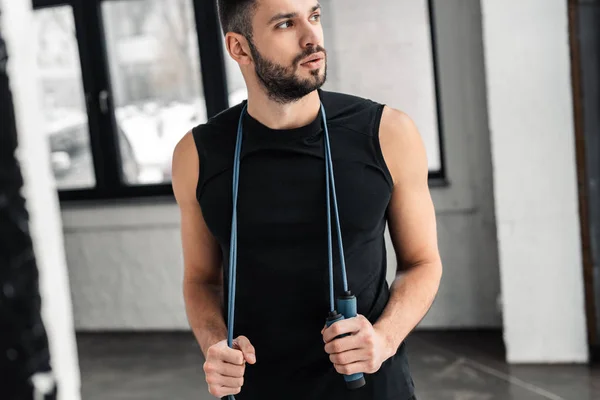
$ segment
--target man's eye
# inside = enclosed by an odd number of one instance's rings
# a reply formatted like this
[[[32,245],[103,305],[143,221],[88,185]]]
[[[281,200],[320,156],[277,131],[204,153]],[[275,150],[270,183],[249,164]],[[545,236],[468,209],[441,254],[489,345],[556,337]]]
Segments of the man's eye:
[[[316,14],[312,16],[312,19],[315,21],[319,21],[321,17],[321,15],[320,14]]]
[[[282,23],[278,25],[277,24],[277,28],[285,29],[286,28],[290,27],[292,23],[291,21],[287,21]]]

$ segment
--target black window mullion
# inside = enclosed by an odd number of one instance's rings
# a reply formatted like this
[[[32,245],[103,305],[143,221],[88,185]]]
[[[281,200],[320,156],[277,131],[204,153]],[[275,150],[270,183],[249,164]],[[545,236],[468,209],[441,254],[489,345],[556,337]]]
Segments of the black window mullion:
[[[114,121],[114,117],[108,70],[104,31],[102,25],[101,6],[100,2],[89,0],[80,0],[79,5],[79,21],[75,23],[81,25],[82,37],[78,37],[80,53],[82,60],[82,73],[88,110],[91,143],[96,179],[96,190],[105,195],[113,195],[117,194],[121,185],[121,172],[117,133]]]
[[[81,68],[82,84],[83,85],[86,111],[88,118],[88,127],[90,135],[90,144],[96,183],[95,188],[60,191],[60,196],[61,200],[72,196],[77,192],[88,192],[99,193],[100,189],[103,185],[102,176],[99,176],[98,171],[103,171],[103,163],[102,150],[100,145],[96,139],[98,135],[93,133],[98,125],[98,113],[93,101],[96,90],[93,72],[90,67],[89,54],[91,50],[89,46],[90,40],[87,30],[86,15],[81,0],[72,0],[68,2],[72,7]],[[47,2],[53,0],[43,0]]]
[[[197,31],[202,73],[204,92],[207,110],[207,114],[209,118],[222,111],[228,107],[228,93],[224,57],[222,49],[222,37],[218,17],[218,13],[216,1],[194,0],[194,9]]]
[[[444,138],[444,128],[442,122],[442,110],[439,67],[437,43],[437,35],[435,15],[434,2],[433,0],[428,0],[428,14],[430,25],[431,45],[432,53],[433,73],[436,107],[437,128],[438,134],[438,145],[440,160],[440,170],[429,172],[428,177],[430,184],[441,186],[445,186],[447,182]]]

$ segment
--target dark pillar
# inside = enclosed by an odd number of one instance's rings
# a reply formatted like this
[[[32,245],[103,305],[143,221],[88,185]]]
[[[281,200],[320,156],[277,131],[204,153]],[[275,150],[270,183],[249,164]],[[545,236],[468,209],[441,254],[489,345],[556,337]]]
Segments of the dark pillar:
[[[34,396],[34,386],[31,380],[32,376],[42,373],[51,374],[50,359],[47,336],[40,314],[41,300],[38,285],[38,271],[28,228],[28,216],[23,198],[20,193],[23,183],[21,172],[14,153],[17,146],[17,138],[12,99],[6,68],[8,57],[0,25],[0,398],[5,400],[56,399],[56,386],[49,394]]]
[[[600,361],[600,0],[569,0],[571,29],[571,52],[572,56],[574,103],[577,152],[579,177],[580,209],[582,229],[586,306],[588,325],[588,334],[592,359]]]

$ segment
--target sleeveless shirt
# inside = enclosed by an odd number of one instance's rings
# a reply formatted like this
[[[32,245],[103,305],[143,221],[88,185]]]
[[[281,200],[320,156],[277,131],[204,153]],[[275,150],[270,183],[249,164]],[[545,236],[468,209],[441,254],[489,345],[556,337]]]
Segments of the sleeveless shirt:
[[[258,400],[281,398],[289,400],[405,400],[412,397],[414,390],[404,342],[375,374],[365,374],[366,385],[356,390],[347,390],[343,377],[334,368],[325,350],[321,332],[330,308],[326,211],[327,213],[323,122],[320,114],[308,125],[296,129],[278,130],[269,128],[246,113],[243,122],[243,137],[239,176],[237,268],[234,337],[245,335],[256,348],[257,364],[247,364],[241,393],[235,396],[237,400]],[[384,235],[388,205],[391,197],[393,182],[381,151],[379,140],[379,125],[384,105],[367,99],[318,89],[318,93],[326,111],[349,288],[357,298],[357,311],[375,324],[389,300],[389,289],[386,279],[386,253]],[[223,256],[224,299],[228,299],[229,256],[232,210],[232,173],[238,122],[245,101],[218,114],[192,130],[199,157],[200,172],[196,192],[207,227],[218,242]],[[334,217],[332,213],[332,230],[336,297],[343,293]],[[226,300],[222,315],[227,322]]]

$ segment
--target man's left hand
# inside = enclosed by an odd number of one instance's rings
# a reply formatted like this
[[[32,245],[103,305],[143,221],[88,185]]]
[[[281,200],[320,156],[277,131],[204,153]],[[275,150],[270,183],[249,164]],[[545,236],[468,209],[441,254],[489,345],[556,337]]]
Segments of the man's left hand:
[[[394,354],[384,334],[374,327],[367,318],[361,315],[357,315],[356,317],[339,321],[321,331],[325,344],[325,351],[330,355],[330,359],[338,373],[348,375],[360,372],[370,374],[377,372],[383,363]],[[337,336],[350,333],[350,336],[336,339]]]

